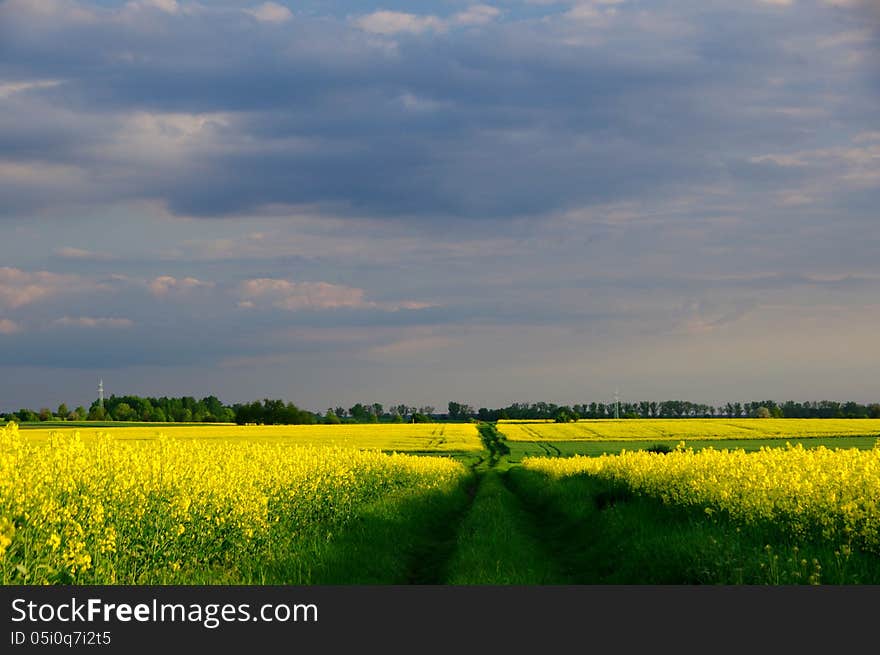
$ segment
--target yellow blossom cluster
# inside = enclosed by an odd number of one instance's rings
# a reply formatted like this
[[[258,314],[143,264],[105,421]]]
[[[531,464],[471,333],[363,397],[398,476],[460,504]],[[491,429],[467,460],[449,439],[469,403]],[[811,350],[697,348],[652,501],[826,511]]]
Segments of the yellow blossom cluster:
[[[475,423],[415,423],[279,425],[180,424],[143,425],[136,426],[122,425],[111,427],[114,440],[137,440],[157,439],[161,434],[177,439],[214,440],[296,444],[314,446],[339,446],[402,452],[424,452],[479,451],[483,447]],[[56,428],[28,427],[25,431],[33,442],[47,442]],[[100,430],[81,428],[82,439],[91,440]]]
[[[186,440],[162,436],[148,441],[115,440],[105,434],[85,440],[79,433],[53,433],[46,443],[36,444],[12,423],[0,430],[0,576],[2,583],[136,583],[154,578],[156,571],[221,564],[254,552],[272,540],[288,545],[298,535],[349,519],[361,504],[397,490],[434,488],[450,483],[466,472],[464,466],[448,458],[421,457],[339,447],[294,445],[286,442]]]
[[[628,487],[638,493],[657,498],[668,504],[702,507],[708,515],[719,511],[745,523],[772,522],[785,527],[796,536],[831,540],[839,544],[856,544],[867,550],[880,553],[880,444],[871,450],[814,448],[806,449],[800,444],[783,448],[763,448],[757,452],[708,448],[695,452],[682,442],[673,452],[666,454],[643,451],[624,451],[617,455],[605,455],[595,458],[577,456],[570,458],[525,458],[523,467],[546,473],[554,477],[587,474]]]

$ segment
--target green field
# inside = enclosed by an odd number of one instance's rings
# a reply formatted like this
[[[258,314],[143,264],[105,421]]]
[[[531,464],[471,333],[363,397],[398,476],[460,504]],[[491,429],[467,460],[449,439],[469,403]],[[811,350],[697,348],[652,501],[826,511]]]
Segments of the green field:
[[[780,425],[750,430],[751,438],[696,438],[685,443],[696,452],[754,452],[768,447],[781,458],[804,457],[788,445],[796,443],[838,465],[830,478],[818,462],[810,479],[785,483],[834,519],[835,501],[858,522],[850,538],[825,538],[812,518],[794,532],[773,519],[744,522],[732,516],[634,491],[624,482],[590,474],[556,476],[522,463],[526,457],[551,458],[549,467],[581,461],[602,462],[601,454],[644,451],[662,444],[673,450],[680,440],[653,434],[644,439],[647,421],[610,422],[601,438],[569,440],[548,438],[509,440],[510,424],[462,424],[299,426],[240,426],[211,424],[37,425],[4,435],[0,452],[0,576],[4,584],[453,584],[880,584],[879,526],[880,460],[877,435],[842,434],[835,422],[811,428],[812,437],[764,437]],[[844,503],[841,470],[867,486],[864,496]],[[528,429],[553,429],[552,436],[566,435],[566,425],[530,423]],[[677,462],[680,454],[641,453],[652,462]],[[736,479],[745,482],[751,473],[747,458]],[[631,437],[611,439],[625,425],[634,429]],[[878,460],[873,473],[860,462]],[[382,454],[405,449],[410,455]]]
[[[660,445],[673,449],[680,442],[668,439],[634,440],[621,441],[509,441],[505,443],[510,449],[509,460],[517,464],[525,457],[569,457],[575,455],[598,456],[605,454],[615,454],[625,450],[644,450]],[[731,450],[740,449],[750,452],[766,448],[783,448],[789,443],[793,445],[800,444],[807,448],[815,447],[872,449],[880,440],[877,436],[827,437],[775,439],[754,438],[750,439],[705,439],[685,442],[686,446],[698,450],[705,448],[727,449]]]
[[[727,439],[785,439],[823,437],[880,436],[880,419],[694,419],[618,419],[582,420],[570,423],[540,422],[504,422],[498,424],[498,429],[508,441],[614,441],[637,440],[683,440],[687,441]]]

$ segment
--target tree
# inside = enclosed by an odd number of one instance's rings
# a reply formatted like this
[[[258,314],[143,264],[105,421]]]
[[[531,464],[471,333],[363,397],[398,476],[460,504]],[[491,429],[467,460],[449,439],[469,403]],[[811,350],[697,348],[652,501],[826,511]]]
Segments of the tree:
[[[114,419],[118,421],[129,421],[137,418],[135,412],[128,403],[122,402],[117,405],[113,412]]]
[[[77,406],[73,412],[73,419],[77,421],[85,421],[87,418],[87,412],[83,406]]]
[[[32,410],[27,408],[23,408],[14,414],[20,423],[27,422],[34,422],[39,420],[39,416]]]
[[[366,421],[369,417],[370,411],[363,403],[357,403],[349,409],[348,412],[350,416],[354,419],[359,422]]]
[[[756,418],[771,418],[771,413],[769,409],[765,406],[761,406],[754,409],[752,415]]]
[[[340,424],[341,420],[337,414],[336,414],[332,408],[328,408],[326,413],[324,422],[327,424]]]
[[[473,408],[467,404],[450,401],[448,404],[448,417],[452,420],[462,420],[470,418],[474,413]]]
[[[58,408],[57,415],[60,420],[66,420],[70,412],[69,411],[65,403],[61,403]]]
[[[109,419],[109,416],[105,408],[95,403],[90,409],[87,416],[87,420],[92,421],[105,421]]]
[[[46,407],[40,409],[38,416],[39,421],[48,421],[54,418],[52,413],[50,409]]]

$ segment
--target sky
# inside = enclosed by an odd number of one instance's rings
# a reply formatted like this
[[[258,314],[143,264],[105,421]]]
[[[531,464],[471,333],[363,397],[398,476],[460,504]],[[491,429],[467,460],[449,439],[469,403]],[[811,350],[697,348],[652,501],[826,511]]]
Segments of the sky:
[[[880,401],[880,4],[871,0],[508,0],[482,4],[452,0],[251,2],[167,0],[0,0],[0,411],[92,403],[101,378],[108,394],[217,396],[227,403],[279,397],[313,411],[359,402],[444,407],[449,400],[493,408],[517,402],[589,402],[679,399],[716,404],[741,399]]]

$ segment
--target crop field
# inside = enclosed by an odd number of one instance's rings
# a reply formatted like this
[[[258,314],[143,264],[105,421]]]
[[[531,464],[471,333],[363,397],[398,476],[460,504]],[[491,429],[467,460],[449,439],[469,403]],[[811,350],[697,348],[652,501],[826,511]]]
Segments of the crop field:
[[[467,472],[463,465],[450,458],[414,456],[331,446],[302,446],[285,439],[259,442],[163,438],[144,440],[101,437],[85,440],[76,433],[55,433],[42,445],[37,445],[14,426],[0,430],[0,583],[81,583],[134,584],[189,580],[213,569],[238,571],[270,562],[280,554],[295,560],[296,550],[287,552],[298,539],[325,539],[355,516],[361,506],[403,492],[408,498],[455,486]]]
[[[84,440],[95,439],[100,433],[108,433],[112,439],[122,441],[153,441],[164,435],[182,440],[296,444],[315,446],[335,446],[403,452],[451,452],[478,451],[483,447],[475,424],[463,423],[413,423],[363,424],[256,426],[243,426],[228,424],[143,424],[132,426],[105,424],[100,427],[76,427]],[[71,431],[65,428],[32,428],[20,429],[23,435],[35,442],[46,442],[52,433],[58,430]]]
[[[672,450],[681,442],[672,439],[635,440],[555,441],[513,441],[505,443],[509,449],[508,460],[513,463],[519,463],[527,457],[560,457],[565,458],[577,455],[595,457],[603,455],[617,454],[623,451],[651,450],[660,447]],[[832,448],[853,448],[863,450],[871,450],[880,440],[878,436],[836,436],[834,437],[724,439],[696,439],[685,443],[687,446],[697,451],[707,448],[742,450],[746,452],[754,452],[764,448],[784,448],[790,445],[799,445],[807,449],[823,447]]]
[[[165,425],[58,430],[0,428],[0,584],[774,584],[880,584],[880,446],[876,435],[851,436],[842,432],[876,427],[877,421],[787,420],[785,433],[809,434],[793,445],[776,436],[780,428],[773,420],[732,421],[762,428],[768,436],[693,438],[693,448],[677,441],[667,453],[646,450],[670,439],[619,436],[622,425],[643,436],[645,424],[677,422],[626,420],[592,428],[609,438],[558,441],[541,432],[541,441],[507,441],[510,429],[573,429],[582,424],[357,424],[303,426]]]
[[[601,419],[597,420],[582,420],[571,423],[498,423],[498,430],[510,441],[562,441],[691,440],[710,439],[714,440],[727,439],[814,438],[868,436],[880,437],[880,419],[618,419]]]
[[[695,507],[711,515],[718,512],[744,523],[773,522],[798,537],[819,537],[848,547],[855,543],[880,555],[880,447],[868,450],[818,448],[809,450],[798,445],[782,449],[763,449],[755,453],[708,448],[698,452],[682,447],[668,454],[640,451],[611,456],[559,458],[529,458],[522,463],[524,468],[543,472],[556,477],[581,474],[588,474],[672,505]]]

